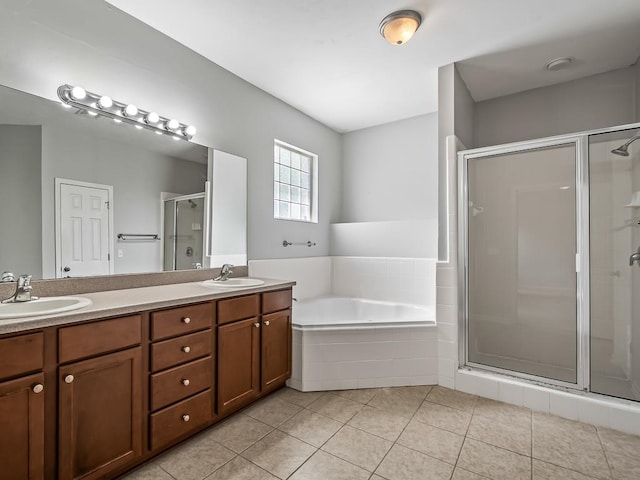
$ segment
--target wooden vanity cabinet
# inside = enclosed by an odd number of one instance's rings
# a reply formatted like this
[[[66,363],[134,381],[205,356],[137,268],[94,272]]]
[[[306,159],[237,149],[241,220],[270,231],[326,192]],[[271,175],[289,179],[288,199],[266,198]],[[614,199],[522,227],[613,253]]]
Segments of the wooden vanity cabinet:
[[[64,480],[108,478],[110,474],[135,463],[143,455],[143,388],[141,315],[125,317],[62,328],[58,332],[58,354],[62,364],[58,368],[58,473],[58,479]]]
[[[0,480],[12,480],[16,479],[39,480],[44,478],[45,399],[43,365],[43,333],[36,333],[0,339]],[[39,373],[24,375],[37,370]]]

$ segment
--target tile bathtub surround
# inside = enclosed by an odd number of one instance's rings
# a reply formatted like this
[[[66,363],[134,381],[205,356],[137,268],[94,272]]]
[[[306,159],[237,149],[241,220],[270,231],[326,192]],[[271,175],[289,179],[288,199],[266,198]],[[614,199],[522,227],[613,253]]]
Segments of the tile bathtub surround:
[[[633,480],[640,478],[640,437],[590,425],[438,386],[419,386],[305,393],[286,388],[274,393],[216,426],[185,442],[123,478],[123,480],[361,480],[410,480],[414,479],[459,480],[592,480],[596,479]]]

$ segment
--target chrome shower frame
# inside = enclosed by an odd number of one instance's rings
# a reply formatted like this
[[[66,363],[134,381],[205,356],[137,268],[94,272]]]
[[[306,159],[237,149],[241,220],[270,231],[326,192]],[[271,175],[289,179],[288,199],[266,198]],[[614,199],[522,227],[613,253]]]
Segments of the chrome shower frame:
[[[459,368],[465,368],[493,372],[530,381],[539,384],[544,384],[576,390],[590,391],[590,279],[589,246],[589,136],[603,134],[640,128],[640,122],[618,126],[544,138],[466,150],[458,152],[458,314]],[[576,295],[577,333],[576,384],[510,370],[470,362],[468,352],[468,255],[468,204],[468,161],[473,159],[561,146],[574,145],[576,156],[575,162],[576,212],[576,272],[577,288]]]

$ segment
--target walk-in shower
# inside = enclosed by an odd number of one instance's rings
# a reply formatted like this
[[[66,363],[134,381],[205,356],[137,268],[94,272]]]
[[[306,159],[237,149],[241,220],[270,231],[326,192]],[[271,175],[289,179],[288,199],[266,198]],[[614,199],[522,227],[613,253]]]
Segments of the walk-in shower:
[[[164,271],[199,268],[203,267],[203,244],[205,196],[204,192],[192,195],[178,196],[164,201]]]
[[[640,258],[640,142],[633,144],[640,136],[640,124],[590,132],[465,151],[459,154],[459,177],[461,197],[459,204],[460,304],[463,323],[461,330],[461,364],[551,384],[640,401],[640,265],[633,257]]]

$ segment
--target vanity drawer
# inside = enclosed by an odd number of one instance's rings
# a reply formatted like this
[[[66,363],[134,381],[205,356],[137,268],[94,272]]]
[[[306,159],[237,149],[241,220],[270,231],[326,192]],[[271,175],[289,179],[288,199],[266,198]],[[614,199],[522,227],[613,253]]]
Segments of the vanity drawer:
[[[204,331],[186,335],[152,344],[151,347],[151,368],[152,372],[156,372],[177,365],[181,364],[212,353],[213,349],[213,339],[212,330],[209,329]]]
[[[252,295],[233,298],[218,301],[218,324],[223,324],[252,317],[259,315],[259,311],[260,307],[259,302],[259,294]]]
[[[58,354],[60,364],[88,357],[137,345],[141,343],[141,315],[134,315],[125,317],[99,321],[70,327],[60,328],[58,334]]]
[[[179,403],[151,415],[150,416],[150,426],[151,448],[157,449],[179,438],[189,432],[207,424],[211,420],[212,404],[212,391],[208,390]]]
[[[213,365],[211,356],[159,373],[151,374],[151,410],[156,410],[206,389],[211,388],[213,381]]]
[[[262,296],[262,313],[265,314],[287,309],[291,307],[292,303],[292,290],[289,289],[265,293]]]
[[[43,333],[34,333],[31,334],[8,338],[4,338],[0,339],[0,379],[7,378],[43,369]]]
[[[191,305],[154,312],[151,315],[151,340],[157,340],[167,338],[184,334],[211,327],[214,319],[214,309],[212,303],[205,303],[203,304]]]

